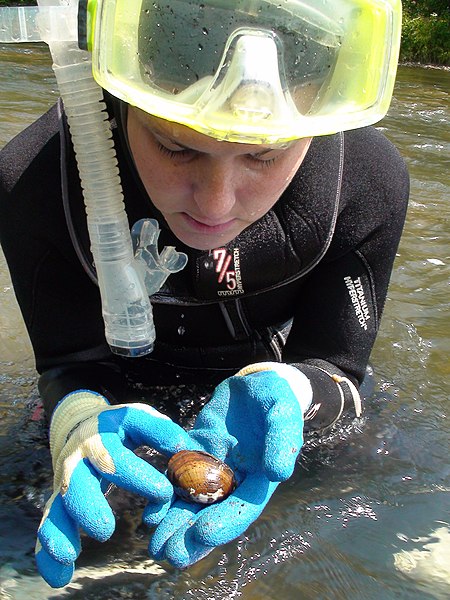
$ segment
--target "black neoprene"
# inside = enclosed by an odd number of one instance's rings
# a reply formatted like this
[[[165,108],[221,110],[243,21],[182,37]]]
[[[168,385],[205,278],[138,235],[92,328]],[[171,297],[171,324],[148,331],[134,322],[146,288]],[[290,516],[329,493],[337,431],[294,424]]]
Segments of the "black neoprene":
[[[374,127],[314,139],[299,172],[272,210],[227,245],[212,252],[195,251],[176,240],[145,193],[120,132],[120,116],[115,138],[129,224],[147,216],[157,218],[162,228],[160,245],[173,245],[190,256],[187,268],[169,278],[165,287],[152,298],[157,336],[155,350],[148,358],[124,359],[112,355],[105,342],[99,291],[80,261],[72,240],[92,264],[84,208],[75,160],[70,144],[63,166],[69,196],[64,208],[62,199],[60,165],[62,124],[56,106],[8,144],[0,154],[0,239],[10,270],[15,292],[32,342],[38,371],[42,374],[40,388],[48,414],[64,392],[86,386],[107,394],[115,401],[122,401],[121,372],[129,378],[152,384],[185,382],[218,382],[247,364],[266,359],[296,364],[312,381],[315,403],[322,406],[313,419],[320,428],[334,421],[343,388],[329,374],[347,377],[357,385],[362,381],[379,325],[393,263],[404,222],[409,186],[405,165],[393,145]],[[351,396],[344,390],[347,405],[352,405]]]

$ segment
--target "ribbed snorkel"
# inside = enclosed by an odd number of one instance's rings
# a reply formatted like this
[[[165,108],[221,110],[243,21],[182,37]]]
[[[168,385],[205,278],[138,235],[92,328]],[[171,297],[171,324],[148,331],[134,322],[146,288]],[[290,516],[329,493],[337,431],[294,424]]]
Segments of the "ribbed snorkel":
[[[122,190],[112,136],[101,90],[92,77],[91,62],[86,60],[86,53],[73,48],[68,53],[66,44],[62,53],[60,43],[51,43],[50,48],[54,62],[53,66],[68,122],[79,171],[86,209],[89,234],[101,296],[106,339],[114,352],[130,355],[146,354],[152,350],[155,333],[150,302],[145,285],[135,265],[129,226],[124,207]]]
[[[101,296],[106,339],[113,352],[128,356],[139,356],[152,352],[155,332],[149,295],[156,292],[170,273],[183,268],[186,263],[186,257],[177,253],[173,248],[166,248],[159,258],[156,246],[159,231],[156,222],[149,220],[146,224],[146,239],[152,246],[152,258],[147,265],[143,263],[141,251],[139,259],[135,259],[129,226],[124,204],[117,160],[102,90],[93,78],[90,54],[78,47],[78,0],[38,0],[38,7],[11,7],[0,9],[0,42],[45,41],[49,46],[53,61],[53,68],[67,117],[83,190],[90,239]]]
[[[113,352],[127,356],[141,356],[152,351],[155,338],[155,330],[149,296],[158,291],[169,275],[182,269],[187,261],[186,255],[178,252],[172,247],[165,247],[160,255],[157,248],[159,230],[157,222],[151,219],[142,220],[134,227],[135,253],[125,208],[117,160],[102,89],[93,78],[90,52],[79,48],[78,0],[38,0],[38,6],[0,7],[0,42],[13,43],[43,41],[49,45],[53,61],[53,68],[67,117],[80,176],[87,216],[88,229],[101,297],[106,339]]]

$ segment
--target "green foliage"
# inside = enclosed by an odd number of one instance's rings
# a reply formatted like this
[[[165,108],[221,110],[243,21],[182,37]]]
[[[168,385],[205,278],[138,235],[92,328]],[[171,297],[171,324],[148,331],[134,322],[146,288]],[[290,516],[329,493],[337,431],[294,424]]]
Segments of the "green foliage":
[[[450,11],[448,0],[403,0],[403,17],[402,40],[400,55],[400,60],[413,62],[443,65],[450,65]]]
[[[402,34],[402,42],[400,54],[400,60],[413,62],[443,65],[450,65],[450,21],[447,9],[447,14],[440,18],[435,12],[426,17],[422,16],[411,17],[407,14],[404,14]]]
[[[449,10],[448,0],[404,0],[402,2],[404,13],[410,17],[416,17],[420,16],[427,17],[435,13],[438,17],[443,17],[447,12],[447,19]]]

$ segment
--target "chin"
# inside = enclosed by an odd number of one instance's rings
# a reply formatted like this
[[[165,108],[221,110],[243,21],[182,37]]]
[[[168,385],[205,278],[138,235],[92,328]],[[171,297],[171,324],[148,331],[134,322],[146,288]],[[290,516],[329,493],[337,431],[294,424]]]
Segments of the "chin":
[[[175,234],[178,239],[184,244],[189,247],[196,250],[203,251],[208,251],[225,245],[232,241],[236,236],[228,236],[220,237],[216,236],[209,239],[204,239],[200,240],[195,236],[186,236]]]

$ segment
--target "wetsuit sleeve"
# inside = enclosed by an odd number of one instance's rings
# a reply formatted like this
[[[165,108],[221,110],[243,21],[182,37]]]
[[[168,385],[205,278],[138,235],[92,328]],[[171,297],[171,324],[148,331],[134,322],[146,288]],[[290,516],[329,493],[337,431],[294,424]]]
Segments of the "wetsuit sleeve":
[[[41,376],[39,386],[47,415],[51,414],[56,403],[68,392],[82,388],[92,389],[104,394],[113,401],[116,396],[120,402],[121,378],[105,340],[99,291],[84,271],[73,249],[65,219],[61,195],[60,164],[60,148],[57,110],[53,107],[49,112],[11,141],[0,153],[0,240],[10,273],[15,293],[33,348],[37,369]]]
[[[44,405],[45,413],[49,417],[60,400],[69,393],[81,389],[85,389],[99,393],[109,400],[111,404],[122,402],[126,393],[126,383],[120,369],[111,362],[74,362],[51,368],[43,372],[39,379],[38,387]]]
[[[362,382],[379,327],[393,265],[405,218],[409,188],[409,178],[403,161],[394,147],[380,134],[369,129],[346,135],[344,171],[342,188],[343,208],[339,216],[333,241],[326,256],[305,281],[291,330],[284,351],[283,360],[295,364],[310,377],[314,392],[313,409],[310,415],[310,426],[320,428],[334,421],[342,406],[342,395],[347,408],[354,405],[350,385],[336,381],[340,377],[344,377],[357,386]]]

